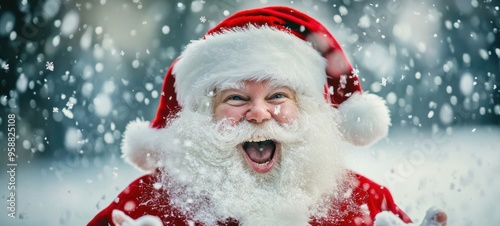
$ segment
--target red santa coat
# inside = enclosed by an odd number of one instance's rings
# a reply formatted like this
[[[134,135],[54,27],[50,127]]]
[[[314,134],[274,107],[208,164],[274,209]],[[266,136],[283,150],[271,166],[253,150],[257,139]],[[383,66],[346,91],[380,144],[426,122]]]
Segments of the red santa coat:
[[[160,177],[160,172],[156,171],[155,173],[142,176],[133,182],[119,194],[115,201],[96,215],[88,224],[90,226],[97,226],[114,225],[112,221],[112,211],[116,209],[122,211],[126,214],[135,219],[145,215],[151,215],[159,217],[162,221],[164,225],[188,225],[188,219],[177,210],[170,205],[168,194],[165,190],[154,188],[154,184],[158,182]],[[351,174],[356,179],[352,185],[352,192],[350,196],[350,201],[336,202],[332,203],[332,206],[341,207],[336,209],[344,213],[341,217],[330,217],[326,219],[312,219],[309,223],[314,226],[325,225],[331,226],[338,225],[352,226],[357,225],[372,225],[376,215],[383,211],[390,211],[401,218],[405,222],[411,222],[410,218],[396,205],[388,189],[374,182],[363,176],[356,173]],[[220,225],[239,225],[238,221],[233,219],[228,219],[227,221],[218,223]],[[353,205],[357,207],[363,206],[362,211],[351,211]],[[202,225],[197,222],[196,225]]]

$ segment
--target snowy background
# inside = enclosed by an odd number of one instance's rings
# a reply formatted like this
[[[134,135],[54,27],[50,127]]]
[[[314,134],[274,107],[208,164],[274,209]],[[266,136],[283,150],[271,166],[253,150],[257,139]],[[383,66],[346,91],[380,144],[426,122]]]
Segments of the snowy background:
[[[419,0],[320,0],[280,1],[274,0],[246,1],[225,0],[217,1],[174,1],[48,0],[44,1],[2,0],[0,6],[0,157],[0,196],[7,201],[7,114],[16,114],[17,210],[16,219],[8,219],[6,207],[0,213],[0,225],[83,225],[113,199],[129,182],[141,174],[120,160],[119,142],[126,123],[138,117],[150,120],[154,116],[165,71],[190,40],[197,39],[218,22],[241,9],[277,4],[292,6],[320,20],[338,39],[353,64],[360,72],[362,88],[385,98],[392,113],[392,127],[388,138],[369,148],[353,148],[350,164],[354,169],[389,187],[401,207],[416,221],[420,221],[428,207],[435,205],[448,211],[450,225],[500,225],[500,210],[494,201],[500,200],[500,181],[494,179],[500,171],[500,30],[500,2],[490,0],[445,0],[441,1]]]

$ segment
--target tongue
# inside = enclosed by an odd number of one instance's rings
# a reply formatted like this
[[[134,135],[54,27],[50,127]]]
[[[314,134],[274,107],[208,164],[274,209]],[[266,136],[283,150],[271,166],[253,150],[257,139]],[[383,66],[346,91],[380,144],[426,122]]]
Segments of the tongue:
[[[245,142],[243,146],[243,148],[251,160],[257,163],[263,163],[267,162],[272,159],[274,153],[275,147],[275,145],[273,141],[269,140],[265,141],[259,142]]]

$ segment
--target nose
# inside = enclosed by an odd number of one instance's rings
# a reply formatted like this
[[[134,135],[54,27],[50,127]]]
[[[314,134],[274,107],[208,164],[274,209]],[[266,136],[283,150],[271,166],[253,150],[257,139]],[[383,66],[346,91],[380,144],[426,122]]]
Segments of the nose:
[[[250,122],[259,124],[271,119],[272,115],[270,111],[270,108],[266,102],[262,100],[257,100],[252,103],[251,107],[248,111],[245,116],[245,119]]]

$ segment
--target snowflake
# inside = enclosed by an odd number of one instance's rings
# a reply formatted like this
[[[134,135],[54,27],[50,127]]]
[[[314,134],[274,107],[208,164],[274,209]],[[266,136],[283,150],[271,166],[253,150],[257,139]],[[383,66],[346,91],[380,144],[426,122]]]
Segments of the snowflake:
[[[281,105],[277,105],[276,107],[275,105],[274,114],[276,115],[280,114],[281,110]]]
[[[120,52],[121,57],[122,56],[126,55],[125,54],[123,50]]]
[[[334,95],[334,87],[332,86],[331,85],[328,89],[328,93],[331,95]]]
[[[74,115],[69,109],[63,108],[62,111],[64,115],[65,116],[71,119],[75,118],[74,117]]]
[[[356,86],[360,83],[358,82],[360,81],[356,80],[352,83]]]
[[[70,102],[67,102],[66,105],[70,111],[73,107],[74,105],[74,104]]]
[[[4,62],[2,62],[2,69],[7,70],[9,70],[9,64],[8,64]]]
[[[157,190],[161,189],[162,187],[162,183],[158,182],[157,182],[153,184],[153,187]]]
[[[386,78],[382,78],[381,86],[382,84],[382,86],[386,86],[387,82],[387,79]]]
[[[47,61],[45,67],[46,65],[46,70],[53,71],[54,70],[54,66],[53,62],[51,62]]]
[[[55,113],[59,112],[59,110],[56,106],[55,108],[54,106],[53,111]]]
[[[358,77],[359,73],[359,70],[356,68],[354,68],[351,73],[356,77]]]
[[[204,23],[207,21],[205,17],[206,16],[201,16],[200,19],[201,22]]]
[[[404,80],[405,79],[405,75],[401,75],[401,79],[399,80]]]
[[[345,89],[346,87],[347,80],[347,76],[345,75],[341,75],[340,78],[339,82],[340,86],[340,88]]]

